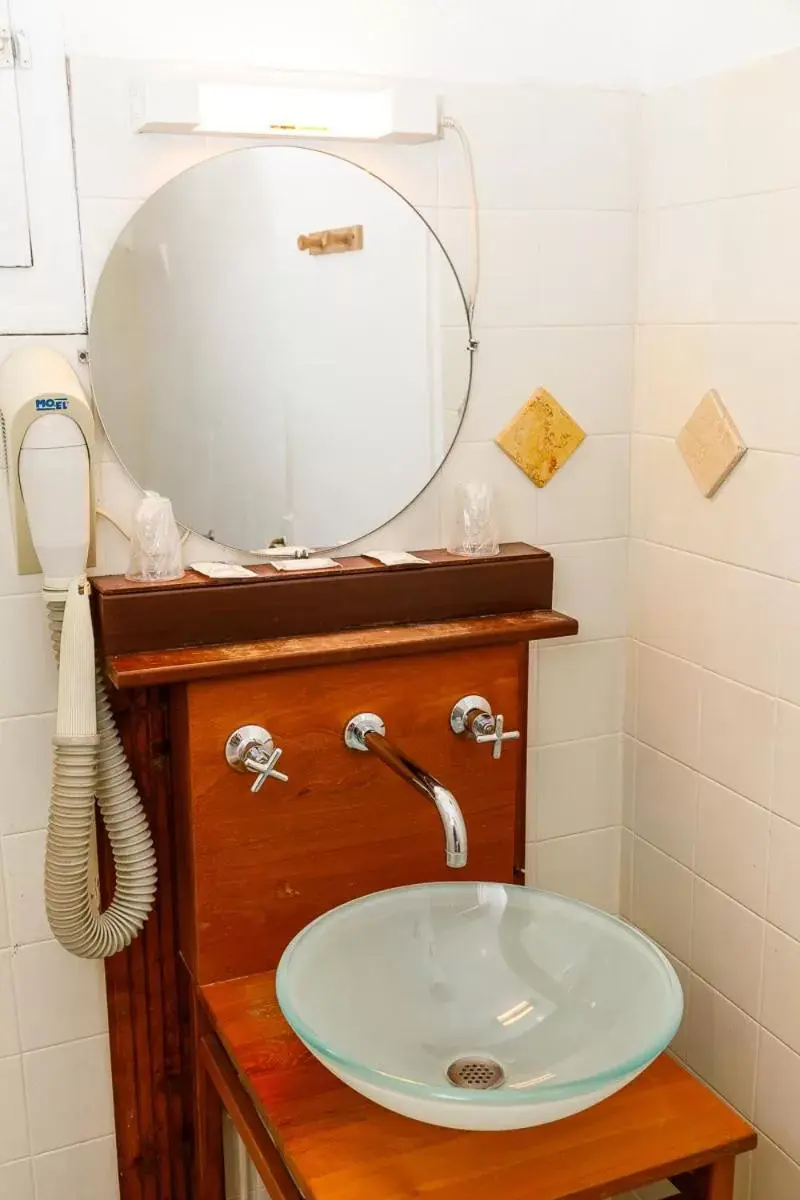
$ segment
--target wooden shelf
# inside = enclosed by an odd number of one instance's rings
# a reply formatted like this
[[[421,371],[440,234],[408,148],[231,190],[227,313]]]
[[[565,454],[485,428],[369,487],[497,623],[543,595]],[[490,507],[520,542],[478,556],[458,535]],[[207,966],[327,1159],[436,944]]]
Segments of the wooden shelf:
[[[273,972],[203,987],[200,991],[215,1037],[204,1046],[207,1070],[264,1174],[270,1178],[280,1200],[415,1200],[423,1194],[435,1200],[599,1200],[670,1177],[690,1196],[723,1200],[732,1197],[734,1156],[753,1148],[757,1138],[752,1128],[700,1082],[665,1054],[628,1086],[592,1109],[549,1125],[514,1132],[458,1132],[412,1121],[373,1104],[339,1081],[310,1055],[285,1023],[275,999]]]
[[[578,633],[578,623],[575,619],[552,610],[537,611],[419,624],[348,630],[338,633],[299,636],[259,641],[110,655],[106,659],[107,676],[116,688],[125,689],[304,667],[321,664],[430,653],[443,650],[570,636]]]
[[[99,577],[92,581],[95,621],[105,656],[119,656],[189,647],[236,645],[359,629],[445,621],[552,609],[554,561],[549,553],[518,542],[503,546],[497,558],[463,559],[441,550],[419,551],[426,565],[386,567],[360,557],[340,559],[337,571],[282,574],[269,565],[256,567],[257,576],[240,580],[211,581],[189,571],[181,580],[161,584],[141,585],[119,576]]]

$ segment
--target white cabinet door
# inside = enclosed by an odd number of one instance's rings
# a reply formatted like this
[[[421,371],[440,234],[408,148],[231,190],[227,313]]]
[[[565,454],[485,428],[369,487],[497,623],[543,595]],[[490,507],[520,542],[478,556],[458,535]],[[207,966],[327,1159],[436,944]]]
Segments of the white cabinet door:
[[[23,170],[32,261],[28,267],[3,267],[0,254],[0,334],[59,334],[84,332],[86,320],[64,44],[57,0],[0,0],[1,19],[26,32],[32,66],[14,71],[0,70],[0,83],[7,89],[6,79],[15,77],[16,103],[18,108]],[[0,151],[0,214],[4,208],[7,177],[16,187],[19,181],[18,172],[8,173],[3,155]],[[0,105],[0,118],[6,117],[6,109]]]
[[[16,81],[17,73],[13,66],[3,66],[0,62],[0,267],[31,267],[32,260],[28,221],[27,201]],[[3,39],[10,35],[10,19],[8,0],[0,0],[0,50],[9,43]]]

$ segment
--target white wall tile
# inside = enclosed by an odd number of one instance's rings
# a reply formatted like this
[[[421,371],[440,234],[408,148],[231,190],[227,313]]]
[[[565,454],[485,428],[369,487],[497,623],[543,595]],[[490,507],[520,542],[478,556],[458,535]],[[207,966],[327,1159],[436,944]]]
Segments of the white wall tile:
[[[800,825],[800,708],[793,705],[778,703],[771,808],[777,814]]]
[[[441,480],[436,476],[413,503],[384,526],[342,549],[341,553],[351,554],[368,549],[393,549],[402,550],[431,548],[434,542],[442,544],[439,532],[441,520]],[[184,550],[185,561],[198,561],[188,556],[188,542]],[[204,554],[208,554],[209,543],[207,541]]]
[[[768,925],[766,929],[766,941],[764,961],[763,998],[761,1013],[762,1024],[781,1040],[800,1054],[800,1006],[797,1001],[800,994],[800,943]]]
[[[634,319],[636,264],[636,219],[630,212],[583,212],[563,210],[537,214],[535,235],[539,240],[537,263],[541,310],[539,321],[533,323],[563,325],[609,325],[630,324]],[[518,323],[508,309],[506,324]],[[576,280],[581,280],[581,286],[576,288]]]
[[[24,1051],[35,1050],[51,1045],[103,1033],[107,1027],[105,977],[101,960],[81,960],[68,953],[54,940],[20,947],[15,956],[13,967],[19,1019],[21,1045]]]
[[[632,736],[623,732],[622,739],[623,746],[622,763],[623,782],[622,787],[622,826],[633,832],[635,825],[635,757],[636,744]]]
[[[780,607],[775,625],[780,631],[780,664],[778,694],[796,705],[800,705],[800,586],[792,583],[785,583],[780,598]]]
[[[29,1157],[5,1164],[0,1163],[0,1196],[7,1197],[12,1200],[35,1200],[32,1167]]]
[[[632,213],[567,210],[548,211],[482,210],[481,295],[477,312],[480,327],[631,325],[633,318],[633,289],[635,276],[636,226]],[[464,256],[458,247],[463,241],[464,217],[457,209],[442,210],[438,231],[459,266]]]
[[[11,944],[11,940],[8,919],[8,909],[6,897],[5,872],[4,867],[2,845],[3,840],[0,836],[0,950],[6,948]]]
[[[767,1032],[762,1032],[759,1049],[755,1112],[755,1118],[758,1125],[776,1144],[796,1161],[800,1161],[800,1056]]]
[[[631,739],[635,736],[638,702],[638,657],[639,647],[637,642],[629,637],[626,656],[626,691],[623,716],[623,730]]]
[[[133,133],[130,112],[130,88],[133,78],[147,76],[147,67],[120,60],[72,56],[70,63],[70,75],[78,191],[81,196],[130,199],[148,196],[180,172],[210,156],[208,139],[189,136],[147,137]]]
[[[767,897],[767,919],[796,939],[800,941],[800,905],[798,901],[798,881],[800,877],[800,828],[774,816],[771,828],[768,892]]]
[[[486,208],[561,208],[634,209],[637,189],[634,130],[638,117],[638,98],[628,91],[602,92],[585,87],[569,89],[526,85],[514,87],[447,87],[446,109],[466,126],[472,144],[479,194]],[[448,206],[463,203],[464,187],[463,166],[455,143],[444,152],[440,202]]]
[[[637,837],[634,849],[632,916],[633,921],[671,953],[684,962],[690,962],[691,948],[693,900],[693,877],[691,872]]]
[[[141,205],[142,199],[91,198],[85,195],[80,200],[83,255],[87,303],[90,316],[99,279],[108,257],[118,237]]]
[[[475,360],[475,379],[461,435],[463,441],[492,440],[534,391],[542,386],[552,393],[589,435],[619,434],[628,432],[632,373],[632,332],[629,326],[576,327],[514,328],[491,327],[478,329],[479,348]]]
[[[800,351],[800,328],[796,325],[692,325],[669,326],[642,326],[637,330],[634,429],[640,433],[674,437],[697,402],[712,386],[719,392],[750,449],[800,453],[800,413],[795,402],[795,365]]]
[[[645,209],[690,203],[712,198],[720,194],[722,162],[719,147],[721,115],[715,79],[699,79],[683,86],[659,89],[643,96],[641,155],[641,202]]]
[[[12,950],[0,950],[0,1058],[18,1054],[20,1050],[14,994],[12,972]]]
[[[701,777],[698,796],[698,818],[695,868],[700,876],[751,910],[763,915],[765,911],[770,818],[766,810],[733,792]]]
[[[794,235],[800,213],[800,189],[754,195],[707,205],[716,230],[717,263],[714,278],[714,299],[710,320],[733,323],[768,323],[797,322],[800,318],[800,248]]]
[[[698,766],[702,773],[762,805],[768,804],[770,792],[776,713],[776,702],[762,693],[746,688],[715,675],[704,673],[701,685],[701,715]]]
[[[45,609],[40,596],[0,597],[0,677],[5,681],[0,696],[0,717],[34,714],[52,711],[55,707],[56,689],[56,671],[47,628]]]
[[[637,737],[654,748],[688,765],[696,764],[698,752],[700,673],[692,664],[640,645],[638,657],[638,686]]]
[[[628,530],[629,493],[629,438],[623,434],[588,438],[540,493],[538,500],[538,536],[546,544],[584,540],[625,537]]]
[[[0,438],[0,596],[30,593],[39,593],[41,586],[41,577],[37,575],[18,575],[16,571],[16,562],[12,539],[8,473],[5,467],[5,446]],[[13,343],[22,342],[23,339],[7,338],[0,336],[0,363],[6,356],[3,352],[3,342]]]
[[[111,1078],[107,1037],[103,1036],[67,1043],[25,1054],[23,1058],[32,1154],[41,1154],[113,1133],[113,1117],[111,1101]],[[76,1080],[80,1087],[80,1103],[76,1103]]]
[[[800,150],[788,130],[800,91],[800,51],[646,97],[643,121],[639,320],[636,342],[631,481],[630,630],[639,641],[639,680],[633,680],[639,737],[699,770],[691,961],[693,971],[686,1048],[688,1063],[747,1115],[753,1112],[761,1133],[749,1188],[746,1169],[736,1188],[741,1200],[794,1200],[800,1193],[800,1039],[796,999],[800,983],[800,586],[800,545],[793,525],[800,503],[800,247],[794,234],[800,217]],[[710,502],[700,496],[674,447],[674,437],[702,395],[717,388],[749,448],[745,459]],[[691,758],[689,731],[676,729],[675,707],[648,685],[648,645],[684,664],[673,673],[704,667],[698,755]],[[686,817],[666,832],[649,830],[651,837],[687,861],[689,846]],[[671,768],[673,791],[691,793],[693,771]],[[634,809],[637,830],[648,819],[638,770]],[[632,914],[637,919],[636,871]]]
[[[614,828],[593,831],[541,842],[534,847],[534,866],[532,882],[538,887],[567,895],[613,913],[619,912],[620,896],[620,878],[621,830]]]
[[[621,831],[620,860],[620,915],[627,920],[632,920],[633,859],[634,855],[634,834],[624,827]]]
[[[635,743],[635,830],[637,835],[690,868],[694,862],[698,782],[696,774],[676,760],[660,753],[641,743]]]
[[[0,1166],[25,1157],[29,1154],[29,1142],[22,1068],[22,1061],[19,1055],[0,1059]]]
[[[689,1031],[689,1012],[691,996],[691,985],[692,973],[688,967],[673,955],[666,954],[678,977],[683,994],[683,1017],[679,1028],[670,1046],[671,1051],[685,1062],[686,1056],[686,1043]]]
[[[754,1018],[758,1018],[761,996],[762,959],[764,950],[764,921],[726,895],[701,880],[696,880],[694,894],[694,916],[691,966],[705,981]],[[736,953],[730,954],[735,945]]]
[[[791,648],[782,646],[793,610],[787,601],[787,584],[782,580],[701,557],[637,541],[631,546],[631,624],[634,637],[733,680],[773,695],[777,691],[780,656],[786,657]],[[800,610],[798,606],[798,630],[800,634]]]
[[[596,541],[585,541],[541,546],[553,555],[555,562],[553,607],[578,619],[581,627],[577,639],[584,641],[623,637],[627,632],[627,580],[628,546],[625,538]]]
[[[800,186],[800,153],[791,130],[791,114],[800,100],[800,87],[798,83],[798,54],[785,53],[750,64],[739,70],[724,73],[715,80],[719,118],[719,151],[723,169],[720,173],[722,188],[726,195],[742,195],[790,188]]]
[[[544,745],[617,733],[621,729],[626,663],[624,639],[589,643],[541,646],[539,656],[537,708],[538,743]]]
[[[639,224],[639,322],[646,324],[706,323],[714,320],[714,300],[717,254],[716,214],[711,205],[688,205],[683,207],[642,212]]]
[[[687,1039],[687,1061],[691,1068],[723,1095],[745,1116],[752,1117],[758,1041],[758,1026],[752,1019],[694,975],[691,984],[691,998]]]
[[[637,481],[638,521],[637,533],[651,541],[781,577],[796,568],[797,556],[789,518],[800,497],[800,471],[796,457],[751,449],[711,501],[700,492],[672,438],[637,435],[634,452],[643,457],[642,482]],[[692,414],[702,395],[692,396],[682,414],[681,425]]]
[[[621,817],[622,779],[622,746],[621,735],[610,736],[543,747],[533,752],[532,771],[528,779],[528,835],[543,840],[619,824]]]
[[[752,1200],[795,1200],[800,1193],[800,1166],[781,1150],[768,1138],[761,1134],[759,1138],[759,1143],[754,1155]]]
[[[52,937],[46,917],[43,886],[46,836],[44,830],[30,833],[8,836],[3,839],[3,859],[4,857],[9,929],[13,942],[23,944],[46,940]]]
[[[0,721],[0,778],[3,783],[3,800],[0,806],[0,834],[20,833],[45,828],[48,816],[52,767],[51,741],[55,731],[55,714],[44,714],[35,716],[14,718]]]
[[[112,1136],[85,1142],[38,1156],[33,1161],[37,1200],[62,1200],[66,1195],[75,1200],[115,1200],[119,1193],[116,1145]]]
[[[441,543],[446,545],[451,537],[456,504],[455,489],[459,483],[476,480],[488,483],[493,488],[493,506],[500,541],[523,541],[538,545],[537,507],[538,490],[529,479],[500,448],[491,442],[479,443],[458,442],[443,465],[441,472],[442,520]]]

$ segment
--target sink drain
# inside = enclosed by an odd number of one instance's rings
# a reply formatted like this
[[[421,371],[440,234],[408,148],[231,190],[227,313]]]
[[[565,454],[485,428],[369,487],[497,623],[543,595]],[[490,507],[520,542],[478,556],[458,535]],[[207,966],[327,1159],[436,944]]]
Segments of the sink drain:
[[[490,1090],[502,1086],[505,1081],[505,1072],[498,1062],[486,1057],[462,1057],[453,1061],[447,1069],[447,1077],[454,1086],[465,1089],[480,1090]]]

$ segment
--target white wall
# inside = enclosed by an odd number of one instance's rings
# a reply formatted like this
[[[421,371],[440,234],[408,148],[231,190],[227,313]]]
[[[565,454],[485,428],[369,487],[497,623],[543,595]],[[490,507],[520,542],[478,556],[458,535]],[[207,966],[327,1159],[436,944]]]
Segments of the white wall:
[[[268,66],[282,69],[344,71],[460,81],[509,83],[533,80],[550,80],[581,85],[630,86],[635,74],[637,0],[493,0],[409,0],[343,0],[333,11],[327,0],[297,0],[292,4],[263,3],[259,0],[231,0],[222,10],[214,0],[142,0],[134,6],[110,4],[105,0],[61,0],[69,53],[141,58],[164,58]]]
[[[797,531],[800,494],[800,144],[795,133],[800,102],[800,51],[763,64],[652,94],[645,104],[639,315],[633,445],[631,616],[634,653],[628,722],[630,745],[625,844],[625,910],[675,957],[687,995],[687,1014],[677,1047],[688,1063],[762,1130],[750,1190],[745,1163],[736,1196],[758,1200],[788,1200],[800,1195],[800,543]],[[674,437],[710,387],[717,388],[749,447],[746,457],[711,502],[702,497],[677,450]]]

